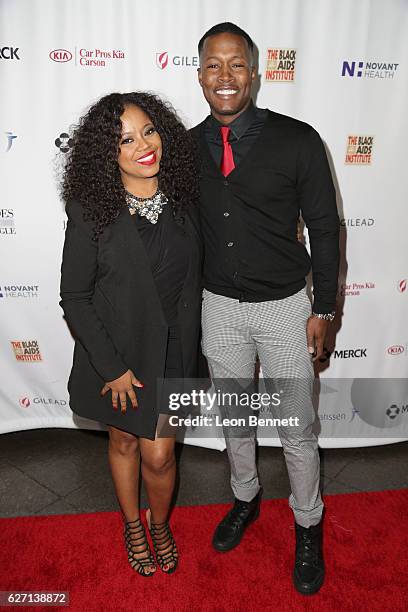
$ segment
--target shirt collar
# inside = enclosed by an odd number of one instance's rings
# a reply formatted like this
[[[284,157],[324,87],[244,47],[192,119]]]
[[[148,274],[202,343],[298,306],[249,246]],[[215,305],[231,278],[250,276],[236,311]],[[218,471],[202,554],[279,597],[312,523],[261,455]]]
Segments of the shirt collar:
[[[241,114],[232,122],[227,126],[231,128],[232,135],[238,140],[242,137],[255,119],[256,117],[256,109],[251,99],[251,101],[247,109]],[[208,126],[215,136],[220,137],[220,127],[224,125],[220,122],[211,114],[208,118]]]

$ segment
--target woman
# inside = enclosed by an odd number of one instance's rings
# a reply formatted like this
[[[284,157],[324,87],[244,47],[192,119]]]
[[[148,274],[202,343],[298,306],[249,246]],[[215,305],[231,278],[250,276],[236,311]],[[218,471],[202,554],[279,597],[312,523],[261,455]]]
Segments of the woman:
[[[176,569],[178,557],[176,545],[167,521],[175,482],[174,437],[159,437],[156,430],[166,418],[167,406],[162,403],[163,378],[194,378],[198,352],[201,296],[200,277],[201,248],[196,218],[198,191],[198,173],[193,142],[171,108],[152,94],[138,92],[124,94],[114,93],[101,98],[80,121],[72,137],[73,142],[64,171],[62,190],[68,220],[63,254],[60,303],[75,338],[73,366],[68,384],[71,408],[76,414],[106,423],[109,433],[109,460],[115,488],[125,523],[125,539],[130,564],[142,576],[152,576],[156,567],[139,511],[139,469],[144,480],[149,502],[146,518],[159,568],[170,574]]]

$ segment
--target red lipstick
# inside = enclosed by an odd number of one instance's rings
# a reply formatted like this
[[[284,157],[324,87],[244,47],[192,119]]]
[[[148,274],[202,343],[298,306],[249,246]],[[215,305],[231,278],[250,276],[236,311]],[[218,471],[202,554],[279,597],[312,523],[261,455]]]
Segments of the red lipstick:
[[[135,161],[138,161],[136,162],[142,165],[149,166],[154,165],[157,161],[156,151],[150,151],[144,155]]]

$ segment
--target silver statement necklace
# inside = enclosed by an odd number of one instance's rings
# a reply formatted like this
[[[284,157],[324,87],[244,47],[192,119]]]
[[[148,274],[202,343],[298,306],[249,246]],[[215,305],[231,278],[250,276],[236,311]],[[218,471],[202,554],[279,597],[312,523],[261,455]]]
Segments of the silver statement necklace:
[[[156,224],[165,204],[168,204],[168,199],[158,188],[153,196],[146,198],[137,197],[126,190],[126,203],[131,213],[137,212],[141,217],[145,217],[151,224]]]

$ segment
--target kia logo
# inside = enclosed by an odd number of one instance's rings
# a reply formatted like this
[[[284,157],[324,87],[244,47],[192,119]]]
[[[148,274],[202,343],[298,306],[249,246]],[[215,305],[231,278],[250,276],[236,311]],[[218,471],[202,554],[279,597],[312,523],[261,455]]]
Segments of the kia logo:
[[[63,49],[56,49],[52,51],[51,51],[49,55],[50,59],[56,62],[67,62],[71,60],[72,58],[72,54],[70,51]]]
[[[168,52],[164,52],[160,53],[156,53],[156,62],[157,66],[161,69],[165,69],[168,64]]]
[[[20,399],[19,402],[22,407],[27,408],[29,407],[31,402],[30,401],[28,397],[24,397]]]
[[[394,346],[390,346],[387,350],[388,354],[393,355],[398,355],[403,353],[404,351],[404,347],[401,345],[392,345]]]

